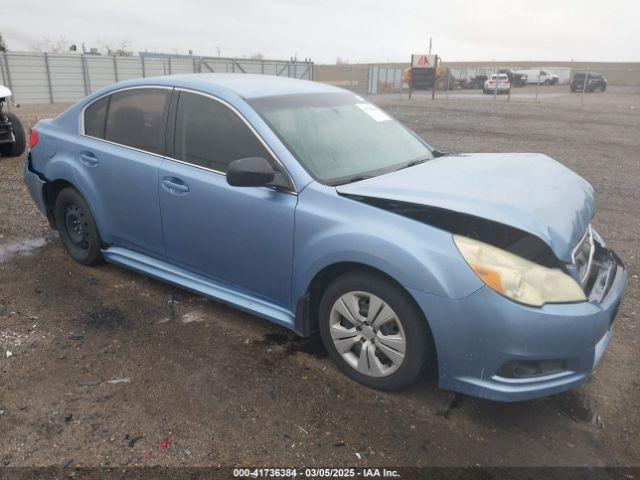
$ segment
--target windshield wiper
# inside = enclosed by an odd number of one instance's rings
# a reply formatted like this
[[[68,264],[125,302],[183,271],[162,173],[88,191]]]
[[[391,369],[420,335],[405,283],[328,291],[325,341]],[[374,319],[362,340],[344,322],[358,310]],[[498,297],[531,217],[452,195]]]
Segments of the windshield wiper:
[[[363,180],[365,180],[374,177],[371,175],[354,175],[356,176],[349,177],[336,182],[332,183],[333,186],[337,186],[356,182]]]
[[[413,160],[403,165],[396,170],[396,171],[404,169],[418,165],[426,162],[432,158],[428,158],[424,157],[426,158],[421,158]]]

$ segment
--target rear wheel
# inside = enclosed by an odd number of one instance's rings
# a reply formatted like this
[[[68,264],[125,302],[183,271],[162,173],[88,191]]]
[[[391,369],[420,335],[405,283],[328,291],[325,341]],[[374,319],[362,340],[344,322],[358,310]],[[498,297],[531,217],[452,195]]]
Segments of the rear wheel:
[[[22,155],[25,151],[26,143],[25,134],[23,126],[17,115],[11,112],[3,113],[8,119],[11,124],[15,140],[14,142],[8,143],[0,143],[0,152],[3,156],[10,157],[14,157]]]
[[[62,242],[70,256],[78,262],[84,265],[93,265],[103,262],[101,251],[101,242],[96,225],[88,205],[79,192],[72,188],[66,188],[58,194],[55,205],[55,220]]]
[[[332,359],[345,374],[364,385],[381,390],[393,390],[405,387],[412,383],[422,371],[427,359],[432,357],[430,333],[423,316],[414,303],[400,287],[381,276],[367,272],[352,272],[341,276],[329,285],[321,299],[319,311],[319,324],[322,340]]]

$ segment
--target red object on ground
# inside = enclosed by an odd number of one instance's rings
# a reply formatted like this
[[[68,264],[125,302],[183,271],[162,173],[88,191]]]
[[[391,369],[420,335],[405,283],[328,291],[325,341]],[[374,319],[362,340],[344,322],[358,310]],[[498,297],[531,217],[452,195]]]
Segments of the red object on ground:
[[[164,450],[165,449],[171,444],[171,439],[167,437],[160,443],[160,448]]]
[[[152,451],[147,451],[144,456],[145,460],[150,461],[152,458]]]

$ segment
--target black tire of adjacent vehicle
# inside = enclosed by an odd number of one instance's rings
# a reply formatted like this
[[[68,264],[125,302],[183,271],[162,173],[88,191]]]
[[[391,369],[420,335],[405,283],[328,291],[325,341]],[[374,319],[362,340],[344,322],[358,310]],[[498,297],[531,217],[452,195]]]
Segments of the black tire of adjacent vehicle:
[[[329,355],[336,364],[347,376],[358,382],[375,389],[388,391],[401,389],[410,385],[424,370],[428,360],[435,359],[432,337],[424,316],[410,297],[403,289],[381,275],[365,271],[354,271],[342,275],[329,284],[322,297],[319,307],[319,329],[323,343]],[[336,300],[341,296],[350,291],[365,291],[373,294],[384,300],[397,314],[406,336],[406,356],[401,366],[393,373],[386,377],[370,377],[359,372],[350,366],[342,357],[334,345],[329,329],[329,322],[331,310]]]
[[[55,205],[54,212],[56,225],[60,235],[63,245],[71,257],[79,263],[88,266],[99,264],[103,261],[101,250],[102,243],[94,220],[89,207],[87,203],[79,192],[72,188],[65,188],[58,194]],[[67,226],[66,215],[68,208],[72,208],[76,211],[80,221],[83,223],[84,241],[85,246],[81,246],[72,240]]]
[[[4,143],[0,144],[0,152],[3,156],[10,157],[16,157],[21,155],[24,153],[26,146],[26,141],[24,129],[22,124],[18,117],[13,112],[6,112],[4,115],[8,118],[12,126],[13,132],[15,137],[15,141],[11,143]]]

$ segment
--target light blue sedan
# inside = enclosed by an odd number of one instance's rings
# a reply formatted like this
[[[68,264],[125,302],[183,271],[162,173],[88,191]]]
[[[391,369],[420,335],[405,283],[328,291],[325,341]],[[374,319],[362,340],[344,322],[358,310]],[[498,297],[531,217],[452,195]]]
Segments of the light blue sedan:
[[[107,260],[245,310],[306,336],[318,330],[332,359],[345,374],[370,387],[389,390],[408,386],[427,368],[437,369],[441,388],[503,401],[527,399],[571,389],[585,382],[605,351],[626,280],[626,269],[591,226],[595,210],[592,188],[584,179],[543,154],[445,154],[436,150],[382,110],[353,93],[323,84],[277,77],[236,74],[199,74],[128,81],[97,91],[52,120],[41,120],[32,131],[24,176],[31,196],[56,230],[71,257],[88,266]]]

